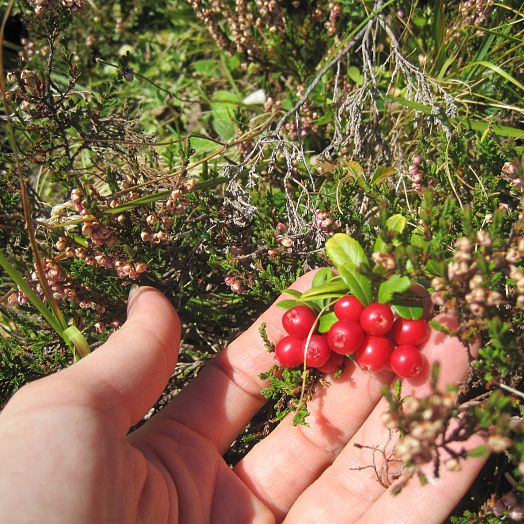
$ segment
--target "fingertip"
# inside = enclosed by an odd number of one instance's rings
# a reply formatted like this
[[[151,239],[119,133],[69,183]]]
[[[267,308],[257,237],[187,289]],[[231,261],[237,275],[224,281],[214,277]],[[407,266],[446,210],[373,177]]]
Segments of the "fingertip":
[[[474,351],[478,350],[478,345],[474,348],[467,348],[458,337],[451,336],[444,332],[432,328],[428,339],[421,349],[424,359],[423,368],[417,376],[404,380],[405,385],[411,390],[406,393],[421,396],[431,393],[431,369],[434,364],[438,364],[440,368],[437,388],[441,391],[445,391],[448,386],[454,386],[466,378],[470,370],[470,363]],[[450,314],[440,314],[433,319],[452,332],[456,331],[460,325],[457,316]]]

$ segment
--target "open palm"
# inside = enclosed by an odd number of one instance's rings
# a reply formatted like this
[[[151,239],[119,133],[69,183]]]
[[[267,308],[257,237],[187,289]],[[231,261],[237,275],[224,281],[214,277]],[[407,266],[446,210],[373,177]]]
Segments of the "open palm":
[[[128,429],[141,419],[161,393],[176,363],[180,338],[180,322],[166,298],[152,288],[142,288],[130,298],[127,322],[103,347],[70,368],[20,389],[0,416],[0,522],[17,523],[86,523],[179,522],[196,523],[306,522],[435,523],[443,521],[473,481],[484,461],[470,458],[458,473],[445,472],[422,489],[413,481],[396,498],[378,482],[371,469],[357,469],[373,462],[372,451],[352,444],[384,445],[388,436],[379,420],[386,407],[381,397],[382,385],[392,379],[388,374],[370,375],[349,364],[340,378],[332,378],[329,388],[321,388],[310,406],[309,426],[294,427],[288,417],[231,470],[221,457],[265,401],[260,392],[263,386],[258,374],[272,366],[272,357],[264,348],[257,328],[264,319],[272,341],[283,336],[280,325],[281,311],[272,305],[258,322],[214,359],[165,409],[129,436]],[[429,360],[442,362],[441,385],[462,379],[467,371],[467,354],[459,341],[433,332],[423,351]],[[404,394],[422,395],[428,391],[427,372],[415,381],[404,381]],[[302,291],[311,285],[312,273],[301,278],[293,287]],[[442,317],[441,322],[454,323],[453,318]]]

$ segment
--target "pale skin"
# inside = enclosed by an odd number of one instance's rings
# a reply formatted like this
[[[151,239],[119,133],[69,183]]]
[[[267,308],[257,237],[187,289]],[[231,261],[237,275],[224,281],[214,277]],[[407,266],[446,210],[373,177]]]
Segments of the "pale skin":
[[[319,523],[434,523],[443,522],[467,490],[484,463],[482,459],[468,459],[457,473],[445,471],[422,489],[415,478],[396,498],[378,482],[371,469],[354,469],[371,463],[370,451],[354,447],[355,443],[373,446],[385,443],[387,435],[379,419],[385,408],[380,388],[393,377],[369,375],[351,365],[327,389],[322,388],[310,405],[309,427],[294,427],[287,418],[231,470],[221,456],[265,402],[260,392],[264,384],[258,376],[274,363],[272,355],[264,349],[257,327],[265,320],[271,340],[282,338],[281,310],[272,305],[252,327],[232,343],[199,374],[166,408],[129,436],[128,429],[143,417],[161,394],[175,366],[180,342],[180,323],[176,313],[164,295],[151,288],[141,288],[130,298],[127,323],[94,353],[67,369],[22,388],[10,401],[0,416],[0,521],[12,523],[209,523]],[[459,341],[433,332],[423,351],[428,360],[442,362],[441,387],[464,378],[468,368],[467,352]],[[424,395],[428,390],[428,376],[404,385],[404,394]],[[312,272],[295,282],[294,289],[304,290],[311,286]],[[460,446],[473,447],[479,443],[476,437]],[[454,319],[442,316],[441,322],[453,324]]]

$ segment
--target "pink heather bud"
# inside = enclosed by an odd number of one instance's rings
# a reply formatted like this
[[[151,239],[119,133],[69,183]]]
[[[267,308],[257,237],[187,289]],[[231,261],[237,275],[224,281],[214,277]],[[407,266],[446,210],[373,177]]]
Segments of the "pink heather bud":
[[[67,247],[64,252],[67,258],[73,258],[75,255],[75,249],[71,247]]]
[[[520,254],[518,250],[514,248],[509,248],[506,253],[506,261],[511,264],[513,264],[517,263],[520,259],[521,258]]]
[[[95,328],[97,332],[101,334],[102,333],[104,332],[106,328],[105,324],[101,322],[97,322],[95,325]]]
[[[138,274],[140,274],[146,272],[148,268],[146,263],[140,262],[135,265],[135,269]]]
[[[281,245],[287,248],[291,248],[292,247],[294,243],[292,239],[288,237],[285,237],[280,240]]]
[[[515,162],[507,162],[502,166],[502,171],[506,174],[512,177],[513,177],[517,174],[518,170],[517,166]]]
[[[73,189],[71,193],[71,200],[73,203],[77,203],[81,201],[83,198],[83,194],[81,190],[79,189]]]
[[[195,180],[188,180],[184,185],[186,191],[191,191],[195,189],[196,184]]]
[[[148,232],[144,231],[140,234],[142,241],[146,242],[150,242],[152,239],[152,235]]]
[[[419,155],[414,155],[412,158],[412,160],[413,164],[418,165],[420,165],[422,162],[422,157]]]
[[[419,173],[419,169],[417,165],[411,165],[408,170],[409,175],[412,177],[418,174]]]
[[[107,257],[103,254],[99,254],[101,253],[97,254],[96,254],[94,258],[98,265],[104,266],[107,260]]]
[[[56,242],[55,246],[58,251],[62,251],[66,249],[68,242],[67,244],[67,239],[64,237],[60,237],[58,241]]]
[[[162,217],[161,221],[164,228],[165,227],[167,229],[171,228],[172,224],[173,226],[174,219],[171,217]]]
[[[146,222],[149,226],[153,226],[158,223],[158,216],[151,214],[146,217]]]
[[[106,307],[104,305],[98,304],[95,307],[96,311],[100,314],[104,314],[106,311]]]
[[[90,223],[85,223],[82,227],[82,235],[86,237],[91,237],[93,233],[93,225]]]
[[[288,227],[287,224],[280,222],[276,224],[276,230],[280,233],[284,233],[286,232]]]
[[[80,247],[81,248],[76,248],[74,252],[77,258],[84,259],[86,258],[87,254],[85,249]]]
[[[90,266],[92,266],[92,267],[96,265],[96,262],[93,256],[87,256],[85,259],[85,263]]]
[[[239,294],[243,293],[244,289],[244,288],[240,282],[239,281],[235,281],[230,286],[232,291]]]
[[[111,322],[111,326],[115,329],[119,328],[120,326],[120,322],[117,320],[115,320]]]

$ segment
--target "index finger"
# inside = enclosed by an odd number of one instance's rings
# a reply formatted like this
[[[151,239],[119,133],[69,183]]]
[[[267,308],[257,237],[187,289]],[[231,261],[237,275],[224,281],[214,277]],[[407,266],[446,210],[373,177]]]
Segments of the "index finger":
[[[224,453],[253,416],[257,413],[266,402],[261,392],[266,383],[258,376],[263,372],[268,370],[275,362],[272,354],[267,351],[259,331],[261,323],[266,322],[268,337],[275,342],[285,334],[281,322],[283,311],[275,305],[285,296],[281,295],[261,316],[252,326],[205,366],[196,378],[173,399],[171,403],[149,422],[149,427],[156,429],[167,421],[174,421],[181,424],[214,442],[220,453]],[[311,271],[297,280],[290,288],[300,291],[310,288],[315,271]],[[169,430],[169,425],[165,426],[164,432]]]

